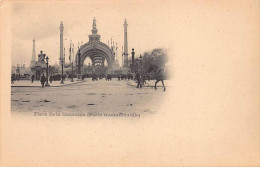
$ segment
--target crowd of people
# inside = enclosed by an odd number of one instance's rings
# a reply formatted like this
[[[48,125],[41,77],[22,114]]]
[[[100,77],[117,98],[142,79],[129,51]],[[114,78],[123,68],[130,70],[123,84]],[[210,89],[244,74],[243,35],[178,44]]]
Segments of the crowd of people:
[[[28,76],[30,75],[24,75],[13,73],[11,76],[11,83],[14,84],[14,81],[24,80],[30,77]]]
[[[129,74],[100,74],[98,75],[94,73],[95,74],[89,75],[82,75],[81,79],[83,80],[86,78],[92,78],[92,81],[97,81],[103,79],[104,77],[106,81],[111,81],[113,77],[114,78],[117,78],[118,81],[123,80],[135,80],[136,84],[137,84],[136,88],[142,88],[142,87],[146,82],[146,80],[150,81],[150,80],[154,79],[156,80],[154,88],[156,89],[157,87],[157,83],[161,81],[165,91],[166,87],[165,89],[163,78],[164,80],[163,74],[161,69],[157,69],[156,67],[152,68],[152,66],[150,70],[154,70],[156,71],[152,74],[150,74],[150,72],[145,74],[140,72],[136,72],[135,74],[127,73]],[[68,75],[70,76],[65,75],[55,74],[56,75],[51,74],[48,79],[51,84],[53,80],[54,81],[59,81],[63,79],[64,80],[67,78],[72,78],[72,76],[74,77],[77,75]],[[40,77],[40,82],[43,88],[44,88],[45,85],[47,81],[47,78],[43,73]],[[13,84],[15,80],[20,80],[21,75],[19,74],[12,74],[11,79],[11,81]],[[35,83],[34,82],[36,79],[34,74],[32,74],[30,78],[31,78],[31,83]]]

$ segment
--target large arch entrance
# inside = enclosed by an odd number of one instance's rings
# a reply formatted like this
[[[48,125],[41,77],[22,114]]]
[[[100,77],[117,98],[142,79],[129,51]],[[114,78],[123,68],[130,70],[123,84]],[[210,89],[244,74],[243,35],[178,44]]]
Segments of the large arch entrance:
[[[101,42],[97,42],[93,43],[89,42],[81,46],[76,54],[77,72],[77,74],[83,74],[82,69],[85,59],[89,57],[91,61],[91,66],[93,69],[93,73],[98,74],[105,74],[106,71],[105,66],[105,62],[107,63],[107,67],[108,69],[112,69],[112,58],[113,54],[111,49],[105,44]]]
[[[107,60],[103,58],[96,56],[94,60],[92,60],[90,56],[87,56],[83,62],[82,75],[84,75],[88,77],[89,76],[93,74],[94,73],[98,75],[107,73],[109,69]]]
[[[89,42],[81,46],[78,50],[75,57],[76,58],[77,74],[80,76],[82,73],[82,69],[84,61],[88,56],[91,60],[91,65],[93,68],[93,73],[98,74],[105,74],[106,72],[105,65],[105,61],[106,61],[108,69],[112,69],[114,61],[113,52],[109,46],[104,43],[100,42],[100,35],[97,34],[96,21],[94,17],[92,28],[92,33],[89,37]]]

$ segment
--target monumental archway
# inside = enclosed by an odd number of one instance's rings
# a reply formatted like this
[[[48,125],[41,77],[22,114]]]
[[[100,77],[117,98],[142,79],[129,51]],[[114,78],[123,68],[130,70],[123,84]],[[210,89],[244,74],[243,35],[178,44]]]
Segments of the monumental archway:
[[[103,64],[105,60],[107,60],[108,66],[110,69],[112,66],[113,55],[112,51],[109,46],[101,42],[89,42],[81,46],[76,54],[76,57],[77,65],[83,65],[84,61],[87,57],[90,57],[91,60],[93,65],[96,65],[97,63],[101,63]],[[80,51],[80,55],[79,57],[79,53]]]
[[[81,46],[77,52],[75,57],[76,57],[77,72],[79,75],[82,74],[81,69],[82,65],[83,67],[84,60],[89,56],[92,62],[92,66],[95,68],[96,67],[104,67],[104,63],[106,59],[108,66],[109,69],[112,69],[114,57],[113,59],[113,52],[109,46],[104,43],[100,42],[100,35],[97,34],[96,23],[96,21],[94,17],[92,28],[92,33],[93,34],[89,35],[89,42]]]

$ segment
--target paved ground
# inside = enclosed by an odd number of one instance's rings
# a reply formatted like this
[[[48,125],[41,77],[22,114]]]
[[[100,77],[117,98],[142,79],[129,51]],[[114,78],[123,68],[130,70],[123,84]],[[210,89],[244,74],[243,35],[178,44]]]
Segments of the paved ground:
[[[92,81],[88,79],[84,82],[58,87],[50,87],[46,88],[36,87],[32,88],[28,87],[12,87],[11,92],[11,108],[12,112],[66,112],[96,113],[106,114],[107,113],[145,113],[152,114],[157,110],[163,97],[168,91],[164,92],[161,86],[157,91],[148,85],[141,89],[136,89],[134,81],[129,82],[125,80],[119,81],[115,79],[111,81],[100,80],[98,81]],[[154,84],[151,80],[149,83]]]
[[[39,81],[35,81],[32,83],[31,81],[27,80],[20,80],[18,81],[14,81],[13,85],[12,83],[11,86],[12,87],[41,87],[41,82]],[[73,81],[72,83],[70,79],[66,80],[65,79],[64,84],[61,84],[60,81],[52,81],[52,83],[49,82],[49,85],[52,87],[58,87],[67,85],[72,84],[78,83],[82,81],[76,81],[78,80],[74,79],[74,83]]]

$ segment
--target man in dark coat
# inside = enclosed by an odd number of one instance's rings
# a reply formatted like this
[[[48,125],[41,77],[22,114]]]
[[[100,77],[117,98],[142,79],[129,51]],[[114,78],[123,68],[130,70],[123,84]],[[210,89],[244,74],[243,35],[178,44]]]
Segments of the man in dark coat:
[[[53,79],[53,77],[51,73],[50,79],[50,83],[52,83]]]
[[[14,72],[11,76],[11,83],[14,84],[15,77],[15,73]]]
[[[44,75],[44,73],[41,78],[42,89],[43,87],[44,89],[44,86],[46,79]]]
[[[135,77],[137,81],[137,87],[135,88],[142,88],[141,81],[141,76],[139,72],[137,72]]]
[[[34,81],[34,77],[35,79],[34,75],[34,73],[31,77],[31,81],[33,84]]]
[[[129,82],[129,79],[130,81],[131,75],[129,72],[127,76]]]

